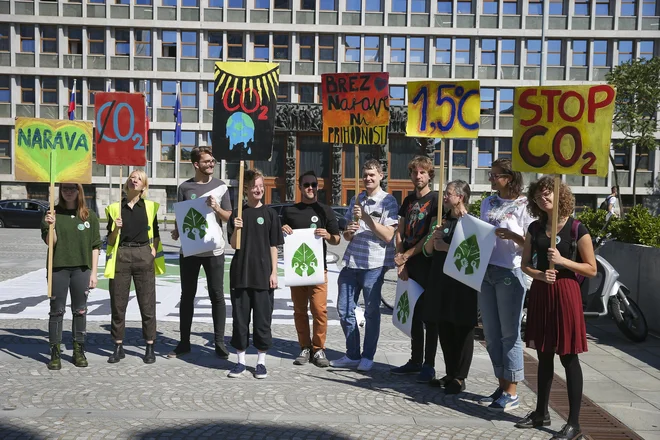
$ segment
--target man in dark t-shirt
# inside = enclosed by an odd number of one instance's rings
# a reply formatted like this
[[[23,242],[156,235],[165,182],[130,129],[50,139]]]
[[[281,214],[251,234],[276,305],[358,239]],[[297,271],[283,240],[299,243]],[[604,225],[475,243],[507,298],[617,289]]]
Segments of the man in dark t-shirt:
[[[409,195],[403,202],[399,212],[400,219],[396,236],[396,250],[395,261],[399,277],[403,280],[410,278],[425,289],[431,262],[422,253],[424,238],[428,235],[433,219],[437,216],[438,202],[437,192],[432,192],[430,186],[433,180],[434,174],[433,162],[430,158],[423,156],[417,156],[408,164],[408,169],[411,180],[415,187],[415,192]],[[424,293],[415,305],[411,330],[412,335],[411,352],[411,359],[404,365],[390,370],[394,374],[414,374],[418,372],[417,381],[421,383],[429,383],[435,376],[434,365],[438,339],[437,327],[427,325],[425,337],[422,316]]]
[[[309,286],[294,286],[290,288],[294,311],[294,320],[302,353],[294,361],[294,365],[304,365],[311,360],[317,367],[328,367],[329,363],[325,354],[325,344],[327,333],[327,264],[325,260],[327,249],[326,242],[336,246],[340,241],[340,233],[335,213],[331,208],[318,202],[317,196],[318,190],[318,180],[316,174],[312,171],[306,171],[299,179],[299,186],[303,201],[284,209],[282,223],[282,229],[284,233],[289,234],[293,233],[293,229],[315,228],[315,236],[323,239],[324,266],[326,273],[324,284]],[[310,333],[308,313],[308,303],[313,317],[313,335],[310,339]]]
[[[271,326],[274,303],[274,291],[278,286],[277,259],[277,246],[284,243],[279,218],[276,212],[262,204],[264,192],[263,174],[257,169],[246,171],[244,175],[245,186],[243,190],[247,197],[240,219],[237,210],[233,211],[228,223],[228,234],[232,248],[236,249],[230,268],[230,286],[233,324],[231,344],[237,351],[238,361],[235,367],[227,375],[233,378],[242,376],[246,370],[245,361],[245,353],[249,344],[249,330],[250,316],[253,316],[253,344],[258,350],[257,363],[254,374],[254,378],[261,379],[267,378],[266,361],[266,352],[272,344]],[[236,233],[241,230],[240,244]]]

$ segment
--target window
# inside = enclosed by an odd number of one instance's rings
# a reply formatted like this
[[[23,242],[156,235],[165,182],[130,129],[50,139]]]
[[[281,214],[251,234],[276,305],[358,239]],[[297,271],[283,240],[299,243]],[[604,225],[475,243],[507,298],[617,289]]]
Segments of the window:
[[[630,150],[620,145],[619,141],[613,141],[614,151],[614,160],[615,166],[617,170],[630,170]]]
[[[652,161],[649,160],[650,155],[648,150],[640,149],[636,149],[636,171],[652,171]],[[639,180],[636,181],[639,182]]]
[[[2,75],[0,78],[0,103],[10,103],[11,101],[10,83],[10,79],[8,75]]]
[[[320,10],[323,11],[335,11],[337,10],[336,1],[337,0],[320,0]]]
[[[67,99],[67,103],[69,102],[71,94],[73,90],[74,82],[76,86],[75,95],[75,99],[76,105],[82,105],[82,78],[69,78],[68,92]]]
[[[5,25],[0,25],[0,52],[9,52],[9,26]]]
[[[345,53],[345,62],[360,62],[360,36],[348,36],[348,35],[344,37]]]
[[[280,83],[278,89],[277,101],[280,102],[290,102],[290,84],[288,83]]]
[[[496,1],[484,1],[483,4],[483,14],[492,15],[497,15],[498,13],[498,2]]]
[[[381,0],[367,0],[365,10],[368,12],[383,12],[383,5]]]
[[[514,89],[507,88],[503,88],[499,90],[500,94],[499,111],[500,116],[504,115],[508,115],[513,116]]]
[[[181,131],[181,148],[180,163],[190,162],[192,149],[197,146],[197,133],[193,131]]]
[[[333,35],[319,35],[319,61],[335,61],[335,49],[336,37]]]
[[[534,66],[540,66],[541,54],[541,40],[533,40],[531,39],[526,41],[527,47],[527,65]]]
[[[314,11],[316,8],[316,4],[315,6],[316,0],[301,0],[301,10],[309,10]]]
[[[481,65],[490,65],[492,66],[496,64],[496,39],[481,39]]]
[[[197,108],[197,92],[198,90],[196,81],[181,81],[180,85],[181,95],[181,106],[184,108]]]
[[[209,0],[209,7],[216,8],[222,8],[223,6],[223,0]]]
[[[409,37],[410,51],[410,63],[426,63],[426,51],[425,46],[426,38],[422,37]]]
[[[406,104],[404,99],[406,86],[398,85],[390,85],[389,87],[390,101],[390,105],[398,105],[402,106]]]
[[[442,14],[452,14],[452,9],[453,3],[452,1],[442,0],[438,0],[437,3],[437,13]]]
[[[572,48],[573,52],[572,59],[572,65],[578,67],[587,67],[587,44],[586,40],[572,40]]]
[[[472,64],[471,53],[471,40],[468,38],[457,38],[455,41],[455,60],[456,64]]]
[[[481,115],[494,115],[495,113],[494,109],[495,97],[495,89],[491,88],[486,88],[482,87],[480,90],[481,104]]]
[[[561,16],[565,15],[564,12],[564,0],[550,0],[549,7],[549,15],[557,16]]]
[[[162,0],[162,6],[171,7],[176,7],[177,0]]]
[[[503,14],[506,15],[518,15],[518,0],[504,0],[503,7]]]
[[[115,91],[122,92],[130,92],[130,80],[128,79],[115,79],[114,81],[115,87]]]
[[[450,64],[451,58],[451,38],[436,38],[436,64]]]
[[[346,0],[346,11],[353,12],[360,12],[361,10],[361,0]]]
[[[622,0],[621,5],[621,16],[635,16],[635,12],[636,0]]]
[[[215,85],[214,81],[211,81],[207,83],[207,109],[213,109],[214,99],[214,89]]]
[[[513,39],[502,39],[501,42],[501,65],[517,65],[517,40]]]
[[[255,9],[269,9],[270,7],[270,0],[255,0]],[[282,3],[282,1],[278,1],[277,3]]]
[[[115,35],[115,55],[122,56],[127,56],[130,54],[130,50],[129,29],[115,29],[114,33]]]
[[[618,41],[618,65],[632,60],[633,58],[633,41]]]
[[[198,0],[182,0],[182,7],[199,7],[199,3]]]
[[[406,53],[405,49],[406,39],[405,37],[390,37],[390,63],[405,63],[405,57]]]
[[[32,76],[21,76],[21,82],[20,80],[21,88],[21,103],[28,104],[35,104],[35,78]]]
[[[608,60],[608,41],[594,41],[593,65],[597,67],[603,67],[609,65]]]
[[[148,57],[152,56],[151,43],[151,30],[143,29],[134,29],[134,38],[135,50],[134,55],[137,56]]]
[[[472,141],[466,140],[453,140],[452,159],[452,166],[459,168],[469,168],[469,152],[471,148]]]
[[[542,15],[543,13],[543,4],[542,0],[529,0],[528,10],[528,14],[531,15]]]
[[[406,7],[407,0],[391,0],[391,4],[392,12],[397,13],[405,13],[407,12]],[[413,2],[416,0],[412,0]]]
[[[41,104],[58,104],[57,94],[58,96],[58,82],[57,78],[53,77],[41,77]]]
[[[237,59],[242,60],[244,59],[243,48],[243,34],[237,33],[227,33],[228,59]]]
[[[457,13],[460,14],[473,14],[472,6],[472,1],[458,1],[457,4]]]
[[[414,13],[428,13],[427,6],[427,1],[425,0],[412,0],[411,8],[411,12]]]
[[[610,0],[596,0],[596,15],[599,16],[610,16]]]
[[[645,16],[657,16],[657,7],[656,0],[642,0],[642,15]]]
[[[579,16],[586,16],[590,15],[590,1],[592,0],[575,0],[574,9],[574,15]]]
[[[40,25],[41,39],[41,53],[57,54],[58,50],[57,37],[57,33],[58,31],[56,26]]]
[[[68,35],[68,54],[82,55],[82,28],[69,27],[67,31]]]
[[[105,55],[105,29],[88,28],[89,55]]]
[[[639,58],[644,58],[648,60],[651,60],[654,56],[654,41],[640,41],[639,44],[640,53]]]
[[[182,44],[181,53],[181,58],[197,58],[198,54],[197,49],[197,40],[198,36],[197,32],[187,32],[183,31],[185,32],[181,32],[181,46]]]
[[[176,153],[174,147],[174,131],[161,131],[161,153],[160,162],[174,162],[176,157]]]
[[[228,6],[229,8],[244,9],[245,7],[245,0],[228,0]]]
[[[161,81],[161,108],[173,108],[175,103],[176,97],[176,81]]]
[[[314,84],[308,84],[302,83],[298,85],[298,102],[303,103],[314,103]]]
[[[275,0],[274,4],[274,8],[277,9],[291,10],[291,0]],[[269,1],[265,1],[265,3],[269,3]],[[268,6],[265,7],[268,8]]]
[[[162,56],[170,58],[176,58],[177,42],[177,33],[174,31],[162,31]]]
[[[253,41],[254,47],[253,56],[253,60],[266,61],[269,59],[269,35],[264,33],[255,33],[253,37]]]
[[[2,126],[4,127],[0,127],[0,157],[6,158],[10,157],[10,127],[6,126]]]
[[[222,58],[223,36],[222,32],[208,32],[208,57],[212,59],[221,60]]]
[[[88,97],[89,97],[88,101],[90,106],[93,106],[95,103],[95,92],[106,92],[105,81],[103,78],[87,78]]]
[[[34,32],[34,25],[20,24],[20,52],[27,53],[35,53]]]
[[[288,34],[273,34],[273,60],[289,60],[290,58],[289,53],[290,47],[289,43],[290,39]]]
[[[365,48],[364,51],[365,62],[381,62],[382,59],[380,53],[380,36],[365,36],[364,39]]]
[[[310,34],[299,34],[299,59],[302,61],[314,61],[314,35]]]
[[[478,137],[478,168],[489,168],[493,162],[494,150],[494,138],[486,137]]]
[[[512,160],[512,138],[499,138],[498,147],[498,159],[502,158]]]
[[[562,40],[547,40],[547,66],[563,66],[562,59]]]

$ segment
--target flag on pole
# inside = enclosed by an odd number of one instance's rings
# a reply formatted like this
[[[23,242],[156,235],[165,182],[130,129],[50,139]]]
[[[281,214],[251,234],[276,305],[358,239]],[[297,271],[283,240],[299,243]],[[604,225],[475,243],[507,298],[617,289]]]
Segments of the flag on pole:
[[[178,146],[181,142],[181,125],[182,121],[181,104],[180,87],[177,81],[176,99],[173,113],[174,115],[176,125],[175,126],[175,131],[174,144]]]
[[[78,80],[74,79],[73,88],[70,95],[70,100],[68,108],[68,114],[69,120],[75,120],[76,98],[76,87],[77,81]]]

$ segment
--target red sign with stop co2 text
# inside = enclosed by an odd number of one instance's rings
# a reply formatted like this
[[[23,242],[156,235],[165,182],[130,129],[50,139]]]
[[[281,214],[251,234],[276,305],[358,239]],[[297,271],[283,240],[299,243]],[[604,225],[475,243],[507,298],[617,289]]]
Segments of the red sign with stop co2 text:
[[[144,95],[140,93],[110,92],[96,92],[95,97],[95,132],[94,137],[96,145],[96,163],[103,165],[146,166],[146,100]]]

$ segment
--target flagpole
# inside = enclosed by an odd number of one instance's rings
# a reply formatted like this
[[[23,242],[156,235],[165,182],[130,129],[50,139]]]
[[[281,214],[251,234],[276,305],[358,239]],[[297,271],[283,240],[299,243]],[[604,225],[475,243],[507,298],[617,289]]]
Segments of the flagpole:
[[[177,189],[179,185],[181,159],[180,149],[181,139],[181,127],[180,129],[181,119],[180,117],[181,111],[180,81],[177,81],[176,86],[176,96],[174,118],[175,116],[175,173],[176,183]]]

